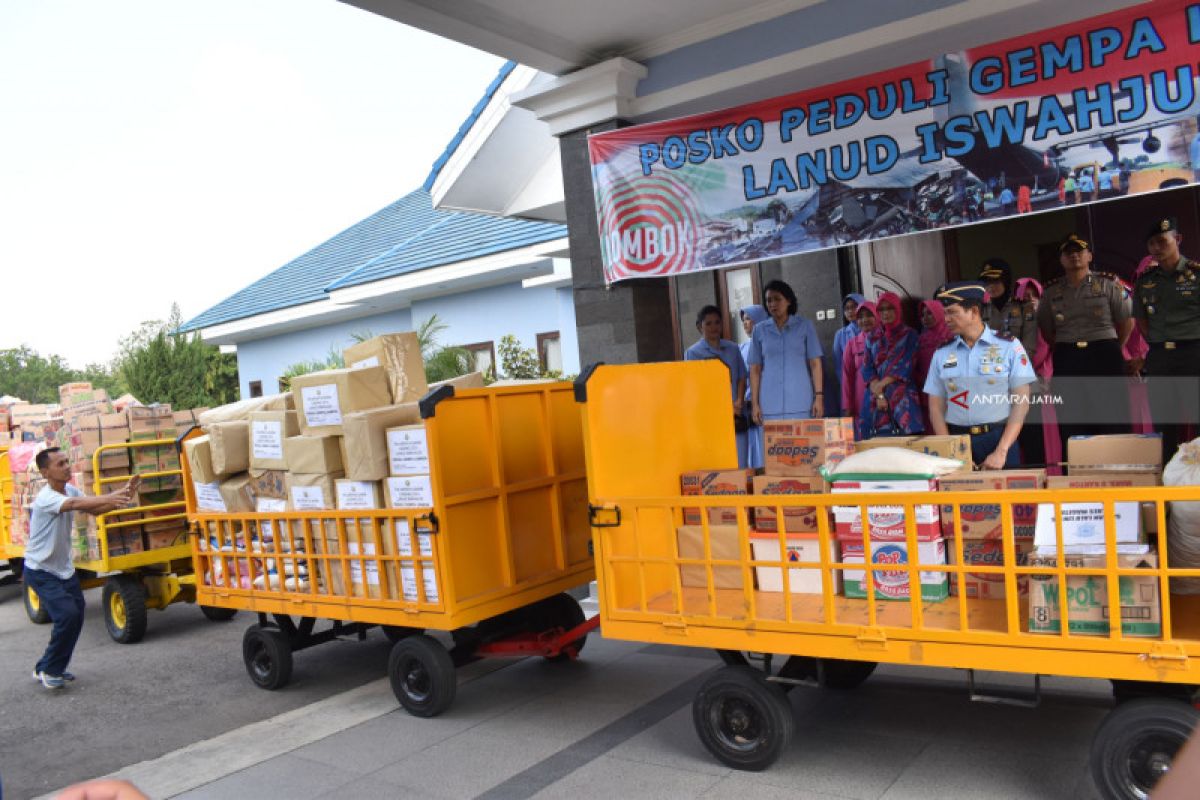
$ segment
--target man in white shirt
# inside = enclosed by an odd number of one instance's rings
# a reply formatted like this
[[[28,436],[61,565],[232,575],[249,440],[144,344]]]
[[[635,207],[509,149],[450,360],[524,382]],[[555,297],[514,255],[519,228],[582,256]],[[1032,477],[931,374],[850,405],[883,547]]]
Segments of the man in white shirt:
[[[139,479],[136,475],[119,491],[89,498],[69,483],[71,477],[69,456],[57,448],[49,448],[36,454],[36,465],[48,483],[35,498],[31,513],[29,538],[26,546],[23,578],[28,588],[33,590],[54,622],[50,640],[45,652],[34,668],[33,677],[49,689],[58,689],[74,677],[66,671],[82,627],[85,602],[72,559],[71,534],[73,511],[99,515],[130,505],[137,492]]]

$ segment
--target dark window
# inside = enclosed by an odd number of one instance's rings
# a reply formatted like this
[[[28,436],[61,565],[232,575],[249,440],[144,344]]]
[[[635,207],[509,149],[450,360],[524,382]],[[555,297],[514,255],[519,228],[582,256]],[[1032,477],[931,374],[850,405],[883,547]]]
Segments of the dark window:
[[[543,371],[548,371],[561,373],[563,369],[561,338],[558,331],[537,334],[537,350]]]
[[[249,381],[249,393],[250,397],[259,397],[263,396],[262,383],[261,381]]]
[[[462,346],[471,353],[473,369],[491,377],[496,377],[496,360],[494,344],[492,341],[485,341]]]

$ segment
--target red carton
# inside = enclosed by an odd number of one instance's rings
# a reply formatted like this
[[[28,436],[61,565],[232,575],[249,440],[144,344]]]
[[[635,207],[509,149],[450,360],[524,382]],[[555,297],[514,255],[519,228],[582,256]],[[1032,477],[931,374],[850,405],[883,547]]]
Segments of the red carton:
[[[749,495],[751,490],[751,482],[756,472],[751,469],[734,470],[701,470],[686,472],[681,475],[681,495],[688,496],[733,495]],[[737,525],[737,514],[735,508],[710,508],[708,517],[710,525]],[[684,508],[684,525],[701,525],[700,508]]]
[[[827,462],[838,463],[854,451],[852,421],[848,418],[789,420],[766,420],[763,425],[764,453],[764,474],[776,476],[809,476],[818,474],[819,468]]]
[[[828,484],[819,476],[764,476],[753,477],[753,494],[757,496],[762,495],[795,495],[828,493]],[[818,533],[818,509],[813,506],[790,506],[784,508],[784,523],[787,533]],[[778,516],[774,507],[770,506],[754,507],[755,530],[769,534],[778,532]]]
[[[938,481],[939,491],[1008,491],[1041,489],[1046,487],[1046,472],[1040,469],[1016,469],[1010,470],[958,472],[943,476]],[[961,529],[964,540],[1000,539],[1002,534],[1001,506],[995,504],[960,504]],[[1019,504],[1013,506],[1013,535],[1020,540],[1032,540],[1037,519],[1037,504]],[[953,538],[955,534],[952,505],[943,505],[941,511],[943,533],[946,538]]]

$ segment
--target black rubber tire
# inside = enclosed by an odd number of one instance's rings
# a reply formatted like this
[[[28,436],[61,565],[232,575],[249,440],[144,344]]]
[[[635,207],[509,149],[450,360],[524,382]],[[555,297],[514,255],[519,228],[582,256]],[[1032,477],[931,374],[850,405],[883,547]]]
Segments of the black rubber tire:
[[[9,559],[8,564],[10,571],[14,577],[21,578],[23,574],[23,569],[24,559],[19,557]]]
[[[422,629],[409,627],[385,625],[381,625],[380,628],[384,635],[390,643],[394,644],[408,637],[422,633]]]
[[[202,613],[208,620],[216,622],[222,622],[231,620],[237,615],[237,610],[228,608],[201,605],[199,606]]]
[[[560,593],[537,602],[523,609],[528,630],[539,633],[561,627],[565,631],[575,628],[586,620],[586,616],[576,599],[567,593]],[[564,662],[572,660],[566,652],[545,659],[551,662]],[[577,655],[581,653],[587,639],[586,635],[574,641]]]
[[[130,644],[140,642],[144,637],[147,627],[146,590],[138,579],[130,575],[119,574],[111,577],[105,583],[102,594],[105,625],[111,638],[117,643]],[[114,611],[113,606],[118,599],[123,606],[124,624],[118,624],[113,615]]]
[[[698,736],[705,747],[717,760],[734,769],[750,771],[761,771],[772,765],[790,744],[794,726],[793,713],[786,695],[778,685],[767,681],[761,673],[748,666],[726,666],[718,669],[702,684],[693,701],[693,721]]]
[[[413,716],[428,718],[436,716],[448,709],[453,702],[457,687],[457,677],[454,664],[449,653],[439,642],[425,634],[418,634],[402,639],[393,646],[388,660],[388,674],[393,692],[402,707]]]
[[[1105,800],[1131,800],[1149,797],[1152,788],[1170,766],[1171,761],[1200,721],[1200,711],[1181,700],[1159,697],[1139,697],[1119,704],[1108,714],[1096,732],[1091,748],[1089,766],[1096,788]]]
[[[274,691],[282,688],[290,682],[293,665],[292,649],[287,639],[282,632],[275,628],[255,624],[248,627],[244,634],[242,647],[244,664],[251,679],[258,688]]]
[[[850,690],[856,688],[866,681],[874,673],[878,663],[872,662],[832,659],[820,659],[818,665],[818,673],[823,687],[838,690]]]
[[[47,609],[38,600],[36,607],[34,604],[37,597],[33,589],[27,585],[23,585],[23,593],[24,605],[27,616],[32,623],[41,625],[50,623],[51,619]]]

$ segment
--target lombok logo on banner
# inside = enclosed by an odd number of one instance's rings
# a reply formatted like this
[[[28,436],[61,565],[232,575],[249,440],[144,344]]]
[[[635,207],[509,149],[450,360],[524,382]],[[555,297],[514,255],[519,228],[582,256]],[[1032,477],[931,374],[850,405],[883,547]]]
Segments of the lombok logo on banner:
[[[1200,164],[1196,86],[1200,46],[1200,3],[1159,0],[1067,25],[836,84],[726,110],[606,132],[588,137],[604,265],[608,281],[691,272],[870,240],[1107,200],[1194,183]]]

